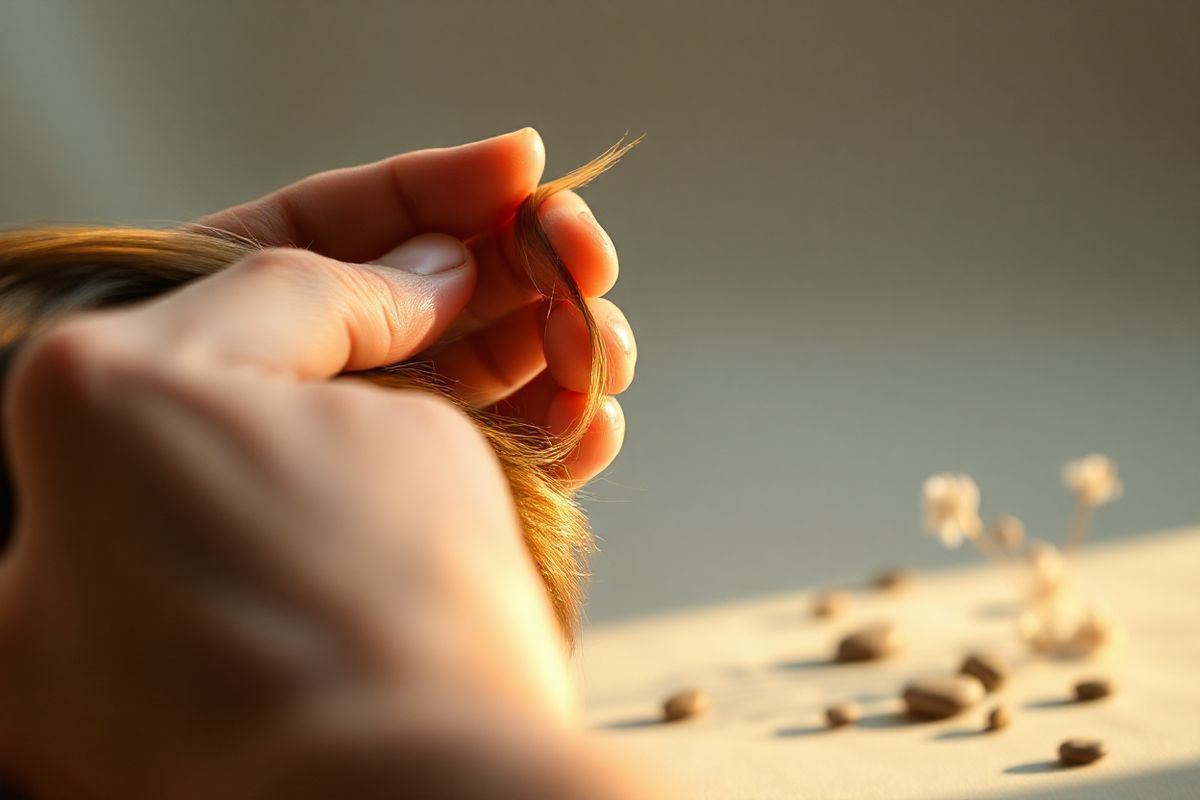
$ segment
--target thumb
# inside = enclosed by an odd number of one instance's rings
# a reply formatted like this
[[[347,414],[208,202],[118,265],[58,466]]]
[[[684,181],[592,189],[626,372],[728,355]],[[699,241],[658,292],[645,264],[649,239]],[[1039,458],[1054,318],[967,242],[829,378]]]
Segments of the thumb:
[[[374,368],[402,361],[433,343],[463,311],[475,287],[475,265],[469,249],[459,240],[441,233],[416,236],[370,264],[347,264],[305,250],[273,249],[255,253],[223,272],[189,286],[126,317],[140,340],[189,345],[193,350],[227,363],[258,366],[271,372],[282,371],[303,379],[324,379],[342,372]]]

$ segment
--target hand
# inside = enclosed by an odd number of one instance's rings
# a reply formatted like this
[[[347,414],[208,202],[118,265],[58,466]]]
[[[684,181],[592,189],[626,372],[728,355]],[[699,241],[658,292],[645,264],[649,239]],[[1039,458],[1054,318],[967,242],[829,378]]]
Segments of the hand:
[[[5,425],[19,513],[14,539],[0,566],[0,769],[31,787],[39,798],[311,797],[374,796],[417,785],[445,797],[474,796],[463,776],[486,780],[493,797],[526,796],[530,786],[594,785],[591,766],[563,734],[572,710],[558,629],[521,537],[505,478],[476,428],[446,402],[422,393],[387,391],[339,374],[399,361],[432,345],[469,310],[475,333],[435,352],[462,377],[488,375],[479,353],[515,359],[541,342],[535,330],[504,327],[539,301],[517,304],[515,276],[483,278],[502,268],[503,230],[477,233],[503,218],[540,172],[540,148],[529,132],[463,148],[404,156],[379,166],[321,176],[255,206],[260,240],[272,229],[347,259],[377,259],[371,267],[297,250],[267,250],[150,304],[74,317],[27,345],[9,378]],[[555,405],[571,399],[570,324],[546,351],[554,385],[539,413],[552,422]],[[619,433],[602,427],[574,467],[582,478],[616,452]],[[393,212],[351,224],[335,210],[356,203]],[[514,378],[472,382],[487,402]],[[384,174],[406,188],[404,203],[383,189]],[[567,219],[556,236],[594,236]],[[604,281],[585,270],[594,294]],[[500,307],[516,309],[488,326]],[[573,244],[560,244],[569,265]]]
[[[408,153],[373,164],[315,175],[261,199],[200,220],[203,225],[245,236],[268,246],[304,246],[327,257],[352,262],[373,261],[414,235],[426,232],[445,233],[465,241],[477,267],[477,285],[465,310],[450,328],[447,339],[422,356],[458,385],[468,400],[561,434],[581,412],[590,369],[589,347],[581,316],[568,303],[553,303],[533,286],[513,237],[512,213],[540,182],[546,155],[540,136],[530,128],[457,148]],[[618,260],[612,242],[577,193],[563,191],[546,202],[539,215],[556,250],[580,286],[604,332],[609,369],[609,394],[621,394],[632,381],[637,348],[629,325],[619,308],[602,297],[617,280]],[[612,462],[623,443],[625,422],[619,403],[609,396],[589,433],[565,467],[579,483],[592,478]]]

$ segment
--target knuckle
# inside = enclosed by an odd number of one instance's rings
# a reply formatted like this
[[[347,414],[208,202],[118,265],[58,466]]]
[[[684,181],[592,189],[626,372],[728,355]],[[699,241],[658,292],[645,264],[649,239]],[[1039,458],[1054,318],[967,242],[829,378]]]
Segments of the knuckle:
[[[262,276],[271,280],[307,281],[327,276],[329,272],[329,262],[317,254],[304,249],[279,247],[259,250],[244,257],[236,268],[244,273]]]
[[[27,344],[14,366],[9,388],[16,403],[19,398],[39,401],[53,397],[65,397],[78,401],[85,401],[95,396],[100,382],[127,373],[134,355],[120,341],[122,337],[110,318],[101,314],[88,314],[59,324]]]
[[[403,330],[404,322],[420,313],[421,297],[413,293],[397,292],[395,285],[374,270],[330,259],[307,250],[283,248],[274,248],[256,252],[243,260],[238,268],[268,283],[298,287],[320,299],[330,308],[338,308],[356,320],[355,330],[386,330],[389,336],[373,344],[384,349],[399,329]],[[382,357],[385,353],[371,355]]]
[[[431,392],[409,391],[399,396],[412,425],[416,426],[440,440],[460,446],[465,444],[484,443],[482,434],[462,409],[443,396]]]
[[[498,489],[507,494],[508,483],[494,450],[477,424],[456,404],[438,393],[418,390],[412,390],[393,394],[387,416],[398,426],[397,438],[409,442],[422,453],[421,457],[428,467],[427,474],[454,483],[458,492],[477,491],[492,497]],[[468,485],[460,482],[459,477],[467,474],[475,476],[478,480]]]
[[[360,379],[346,379],[315,389],[312,395],[319,403],[318,416],[339,431],[338,437],[347,440],[406,443],[406,447],[392,447],[398,458],[408,458],[411,452],[420,451],[423,459],[456,459],[466,457],[471,453],[477,458],[480,448],[488,448],[487,443],[479,429],[460,408],[440,394],[415,388],[391,389],[386,390]]]

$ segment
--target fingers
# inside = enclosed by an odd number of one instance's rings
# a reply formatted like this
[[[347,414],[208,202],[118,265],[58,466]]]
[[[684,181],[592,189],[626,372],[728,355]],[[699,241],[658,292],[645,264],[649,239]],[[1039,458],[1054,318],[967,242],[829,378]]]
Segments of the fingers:
[[[531,127],[509,134],[453,148],[424,150],[403,154],[368,165],[330,171],[309,177],[265,197],[201,219],[200,224],[249,237],[266,246],[302,246],[343,261],[362,262],[373,260],[410,237],[423,232],[442,232],[464,240],[501,224],[536,187],[544,168],[545,150],[539,135]]]
[[[224,271],[122,316],[138,336],[174,346],[174,351],[224,363],[286,373],[302,379],[322,379],[346,371],[363,370],[401,361],[437,340],[466,304],[474,286],[474,265],[469,250],[455,239],[437,233],[415,237],[382,258],[377,266],[345,264],[304,250],[275,249],[258,252]]]
[[[459,396],[471,405],[486,406],[495,403],[517,391],[547,367],[559,386],[577,392],[586,392],[589,388],[591,361],[591,344],[581,313],[568,303],[549,304],[544,301],[521,307],[487,327],[435,347],[425,355],[436,370],[452,381]],[[606,299],[595,299],[588,302],[599,326],[608,366],[608,381],[604,391],[609,394],[620,394],[632,383],[636,359],[636,347],[631,330],[620,309]]]
[[[567,303],[557,303],[552,309],[546,325],[545,346],[547,368],[561,386],[575,392],[587,392],[589,385],[592,363],[590,342],[582,314],[573,306]],[[608,394],[618,394],[626,390],[632,381],[637,355],[636,344],[629,324],[618,307],[606,299],[596,298],[588,301],[588,305],[599,328],[608,367],[608,381],[604,391]]]
[[[615,398],[605,397],[602,403],[600,411],[580,443],[561,465],[565,476],[573,482],[581,484],[593,478],[606,468],[616,457],[622,447],[625,430],[625,421],[621,406]],[[562,390],[553,397],[548,410],[547,427],[555,436],[565,433],[584,410],[586,395]]]
[[[508,396],[525,385],[545,369],[546,363],[543,336],[549,309],[547,303],[534,303],[522,307],[484,329],[435,347],[427,355],[435,370],[452,381],[457,394],[468,404],[479,407],[491,405]]]
[[[597,297],[611,289],[618,276],[618,262],[615,249],[608,235],[598,224],[583,200],[573,192],[562,192],[549,198],[539,209],[539,219],[556,252],[587,297]],[[552,276],[543,274],[532,276],[517,243],[514,225],[508,223],[469,242],[479,266],[479,278],[476,294],[468,308],[468,316],[475,328],[502,317],[519,307],[555,293]]]
[[[565,434],[584,411],[586,399],[585,395],[563,389],[548,372],[544,372],[519,391],[497,404],[493,409],[496,413],[524,420],[544,429],[557,436]],[[574,483],[581,484],[589,480],[609,466],[618,454],[622,446],[625,432],[625,419],[620,405],[613,397],[606,397],[596,418],[581,442],[562,464],[564,476]]]

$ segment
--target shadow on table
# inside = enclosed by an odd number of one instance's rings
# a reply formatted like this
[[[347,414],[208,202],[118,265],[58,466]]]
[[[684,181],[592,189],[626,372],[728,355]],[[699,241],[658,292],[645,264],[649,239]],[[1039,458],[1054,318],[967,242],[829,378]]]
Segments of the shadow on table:
[[[994,601],[983,604],[975,608],[974,615],[979,618],[986,619],[999,619],[1016,618],[1022,609],[1021,604],[1010,600],[1003,601]]]
[[[1029,702],[1025,704],[1025,708],[1033,710],[1038,710],[1060,708],[1070,706],[1078,705],[1082,702],[1072,697],[1051,697]]]
[[[813,658],[809,659],[791,659],[778,662],[771,665],[771,670],[782,671],[796,671],[820,669],[842,665],[828,658]]]
[[[637,729],[669,724],[660,717],[643,716],[622,719],[596,725],[596,729],[605,730],[616,730]]]
[[[776,730],[773,735],[778,738],[794,738],[818,735],[824,733],[833,733],[835,730],[823,725],[812,725],[810,726],[790,726],[781,728]]]
[[[961,728],[948,730],[940,732],[931,737],[934,740],[943,741],[967,739],[973,739],[990,735],[992,732],[981,727],[979,728]]]
[[[911,715],[901,711],[891,711],[863,716],[856,724],[859,727],[871,729],[890,729],[930,724],[940,721]]]
[[[1085,784],[1035,791],[1023,790],[1008,796],[1025,800],[1093,800],[1097,798],[1136,798],[1140,800],[1154,800],[1169,798],[1195,797],[1197,788],[1200,784],[1200,764],[1190,764],[1185,766],[1151,772],[1090,781]],[[1055,761],[1036,761],[1010,766],[1002,771],[1008,775],[1036,774],[1060,770],[1086,770],[1094,767],[1061,768]]]
[[[1057,771],[1062,768],[1059,762],[1055,760],[1040,760],[1036,761],[1023,763],[1011,766],[1002,771],[1006,774],[1033,774]]]

